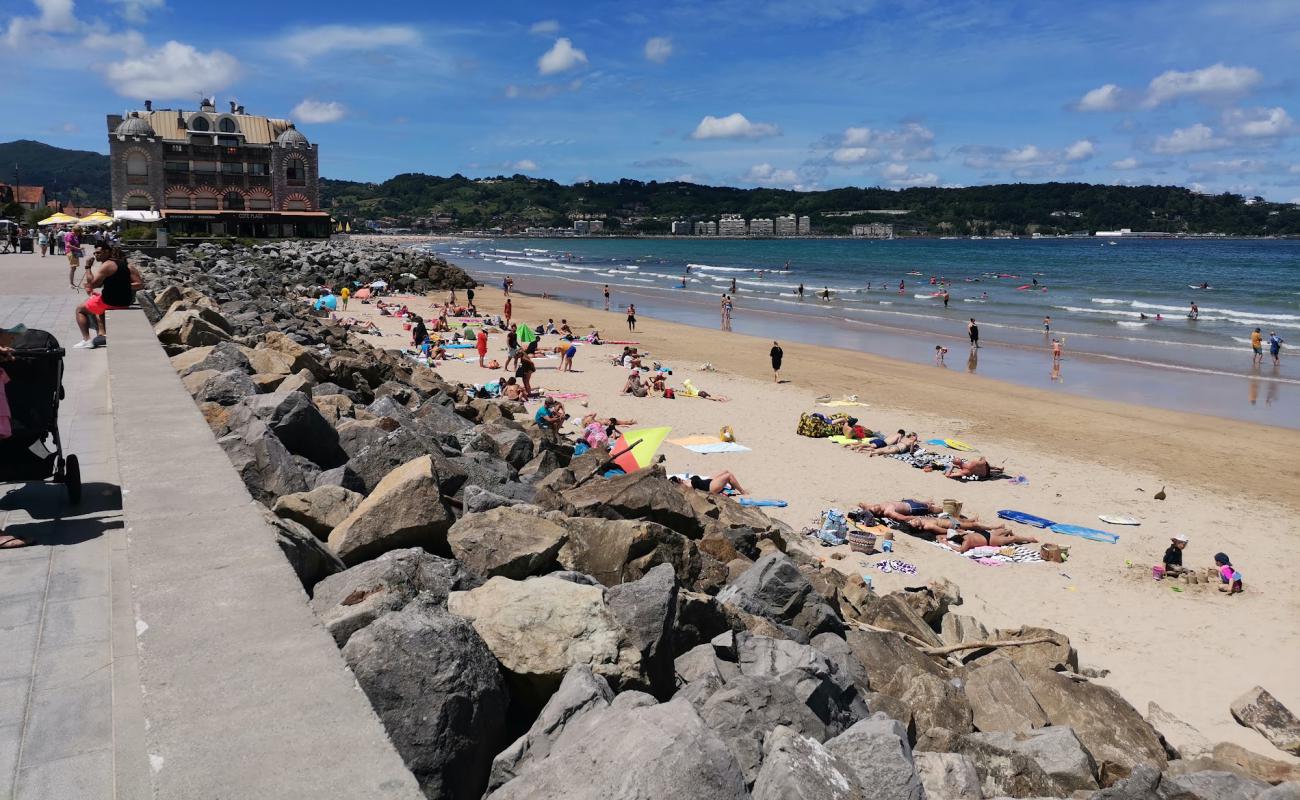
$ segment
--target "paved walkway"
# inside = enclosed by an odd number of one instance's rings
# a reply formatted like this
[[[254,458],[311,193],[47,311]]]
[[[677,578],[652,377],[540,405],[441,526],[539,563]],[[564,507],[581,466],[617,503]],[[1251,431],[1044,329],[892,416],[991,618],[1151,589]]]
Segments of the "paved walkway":
[[[106,350],[67,350],[64,383],[67,395],[59,410],[65,452],[79,456],[85,490],[80,507],[70,507],[64,487],[54,484],[0,484],[0,521],[9,532],[35,540],[34,547],[0,551],[0,799],[147,798],[148,770],[143,741],[144,725],[136,667],[135,636],[108,387]],[[0,254],[0,327],[19,323],[52,332],[66,349],[79,340],[72,313],[85,294],[68,289],[64,258]]]

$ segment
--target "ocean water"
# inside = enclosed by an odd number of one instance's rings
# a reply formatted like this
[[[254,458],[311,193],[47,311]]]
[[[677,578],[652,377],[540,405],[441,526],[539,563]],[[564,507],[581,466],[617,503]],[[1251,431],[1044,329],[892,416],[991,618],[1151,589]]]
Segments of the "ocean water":
[[[946,366],[1037,385],[1061,385],[1071,391],[1244,418],[1294,427],[1300,406],[1300,377],[1285,345],[1281,366],[1252,367],[1248,340],[1255,326],[1300,344],[1300,240],[1127,240],[1063,239],[851,240],[847,239],[725,240],[682,237],[678,239],[485,239],[436,242],[430,249],[465,267],[490,286],[511,274],[519,291],[598,305],[602,283],[610,285],[614,309],[633,301],[643,313],[714,326],[718,299],[735,285],[735,330],[836,344],[916,361],[930,362],[936,343],[951,348]],[[980,327],[983,365],[970,365],[966,356],[966,323],[973,316]],[[1062,339],[1067,358],[1060,375],[1039,369],[1053,337]],[[1133,380],[1153,386],[1149,398],[1132,386]],[[1176,398],[1194,386],[1204,397]],[[1071,370],[1093,387],[1064,379]],[[1197,320],[1188,317],[1193,301],[1200,307]],[[938,295],[945,287],[950,295],[947,309]],[[1045,316],[1051,316],[1051,335],[1044,331]]]

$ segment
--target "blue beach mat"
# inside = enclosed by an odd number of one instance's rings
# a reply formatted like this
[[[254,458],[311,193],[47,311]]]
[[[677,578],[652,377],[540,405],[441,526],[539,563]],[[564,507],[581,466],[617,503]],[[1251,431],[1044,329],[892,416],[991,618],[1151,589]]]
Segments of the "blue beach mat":
[[[1117,534],[1075,525],[1058,523],[1050,525],[1047,529],[1059,534],[1081,537],[1089,540],[1113,544],[1118,542],[1119,538]]]
[[[787,501],[774,499],[758,499],[746,497],[741,497],[737,500],[741,506],[766,507],[785,507],[788,505]]]
[[[1013,510],[1001,510],[996,513],[1000,518],[1029,525],[1040,528],[1049,528],[1056,524],[1053,521],[1027,513]]]

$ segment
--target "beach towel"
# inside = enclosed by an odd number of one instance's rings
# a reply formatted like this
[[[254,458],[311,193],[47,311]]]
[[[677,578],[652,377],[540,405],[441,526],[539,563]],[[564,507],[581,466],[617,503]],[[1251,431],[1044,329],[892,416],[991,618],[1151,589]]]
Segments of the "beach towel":
[[[719,442],[718,436],[708,435],[694,435],[673,439],[667,440],[671,443],[684,447],[691,445],[710,444]]]
[[[869,407],[869,404],[853,400],[831,400],[833,401],[820,402],[819,405],[827,407]]]
[[[747,497],[741,497],[738,501],[740,505],[744,506],[759,507],[788,507],[787,501],[776,499],[759,499]]]
[[[446,344],[442,345],[444,349],[474,349],[476,344],[468,343],[459,343],[457,344]]]
[[[1007,520],[1029,525],[1040,528],[1048,528],[1055,524],[1053,521],[1024,512],[1007,509],[997,511],[997,517]]]
[[[550,392],[545,395],[547,398],[558,399],[579,399],[588,397],[588,393],[578,392]]]
[[[912,575],[917,573],[917,567],[907,562],[897,559],[887,559],[872,564],[872,567],[887,573],[896,572],[896,573]]]
[[[865,440],[855,439],[851,437],[838,434],[832,436],[826,437],[829,441],[842,446],[847,446],[861,443]]]
[[[1081,537],[1089,540],[1113,544],[1118,542],[1119,538],[1117,534],[1075,525],[1058,523],[1048,526],[1048,530],[1060,534]]]
[[[685,445],[684,448],[696,453],[707,454],[749,452],[751,448],[732,442],[725,442],[718,441],[707,444],[697,444]]]

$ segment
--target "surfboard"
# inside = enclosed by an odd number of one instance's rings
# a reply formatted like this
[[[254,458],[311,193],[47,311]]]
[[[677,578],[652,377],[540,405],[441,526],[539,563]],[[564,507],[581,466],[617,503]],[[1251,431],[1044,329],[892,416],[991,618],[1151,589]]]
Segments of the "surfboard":
[[[1118,525],[1137,526],[1142,523],[1131,516],[1123,515],[1099,515],[1098,518],[1102,521],[1111,524]]]
[[[1049,528],[1055,524],[1053,521],[1024,512],[1003,509],[996,512],[1000,518],[1025,524],[1040,528]]]
[[[1095,529],[1075,525],[1058,523],[1050,525],[1048,529],[1056,533],[1084,538],[1090,540],[1113,544],[1118,542],[1119,535]]]
[[[975,448],[959,440],[953,439],[945,439],[944,441],[945,445],[951,449],[962,451],[973,451]]]

